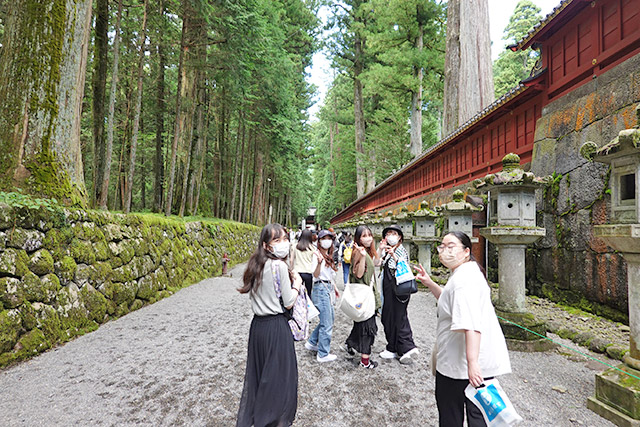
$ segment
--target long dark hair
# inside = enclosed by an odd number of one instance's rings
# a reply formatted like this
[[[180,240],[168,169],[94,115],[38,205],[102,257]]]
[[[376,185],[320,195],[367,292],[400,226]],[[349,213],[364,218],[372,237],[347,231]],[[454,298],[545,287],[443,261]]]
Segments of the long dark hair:
[[[372,259],[376,259],[377,255],[374,242],[372,240],[372,244],[368,248],[364,246],[361,242],[361,238],[365,231],[369,231],[369,232],[373,238],[373,235],[369,227],[365,225],[359,225],[355,231],[354,238],[354,242],[360,246],[365,248],[366,252],[370,255]]]
[[[334,242],[335,239],[331,235],[332,239],[332,245],[327,249],[322,248],[321,244],[319,243],[318,245],[318,249],[323,257],[325,261],[325,264],[335,271],[339,268],[335,265],[333,257],[333,253],[335,249]],[[320,242],[321,239],[318,239],[318,242]],[[325,254],[323,250],[327,252]],[[325,236],[324,235],[323,240]]]
[[[299,251],[305,251],[309,249],[312,243],[312,237],[313,233],[308,229],[304,229],[301,234],[297,244],[296,247]]]
[[[476,263],[480,269],[482,273],[486,276],[484,268],[480,265],[475,257],[472,252],[472,243],[470,237],[466,233],[459,231],[451,231],[446,234],[455,236],[459,240],[464,248],[468,248],[470,252],[470,260]]]
[[[288,234],[286,230],[281,224],[267,224],[262,230],[257,248],[250,258],[246,269],[243,275],[243,286],[237,290],[241,293],[255,292],[262,283],[262,276],[265,263],[269,259],[273,260],[278,259],[275,255],[265,249],[265,246],[269,246],[272,240]]]

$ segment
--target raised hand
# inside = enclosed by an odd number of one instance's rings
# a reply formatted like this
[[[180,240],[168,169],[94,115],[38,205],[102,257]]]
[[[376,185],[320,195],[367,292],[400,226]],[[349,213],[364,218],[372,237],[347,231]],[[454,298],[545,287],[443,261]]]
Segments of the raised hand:
[[[416,271],[417,272],[416,277],[419,281],[426,285],[432,284],[436,284],[435,283],[421,264],[417,264],[419,265],[414,265],[413,267]]]

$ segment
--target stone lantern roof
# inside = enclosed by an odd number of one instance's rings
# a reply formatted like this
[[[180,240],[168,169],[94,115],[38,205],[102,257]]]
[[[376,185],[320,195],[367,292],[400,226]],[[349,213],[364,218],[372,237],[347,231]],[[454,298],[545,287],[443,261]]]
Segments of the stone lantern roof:
[[[413,211],[413,216],[416,217],[436,217],[440,215],[436,212],[436,211],[429,208],[429,203],[426,201],[422,201],[421,203],[420,201],[419,209],[414,212]]]
[[[393,217],[394,219],[399,220],[407,220],[411,218],[413,214],[410,212],[409,211],[407,207],[402,207],[399,213]]]
[[[475,188],[483,191],[487,191],[499,186],[517,186],[536,187],[544,185],[548,182],[548,177],[536,177],[534,173],[524,171],[520,166],[520,158],[517,154],[509,153],[502,159],[503,170],[494,174],[488,174],[483,178],[475,180],[473,184]]]
[[[471,212],[476,211],[481,211],[485,208],[482,204],[477,207],[469,203],[464,200],[464,193],[460,190],[456,190],[452,196],[452,201],[448,203],[443,204],[436,207],[436,212],[454,212],[467,211]]]
[[[603,163],[610,163],[611,159],[617,158],[629,154],[627,153],[640,150],[640,104],[635,108],[636,118],[636,124],[633,128],[622,130],[611,142],[600,148],[599,148],[595,142],[589,141],[582,145],[580,149],[580,154],[586,159],[590,161],[597,161]]]

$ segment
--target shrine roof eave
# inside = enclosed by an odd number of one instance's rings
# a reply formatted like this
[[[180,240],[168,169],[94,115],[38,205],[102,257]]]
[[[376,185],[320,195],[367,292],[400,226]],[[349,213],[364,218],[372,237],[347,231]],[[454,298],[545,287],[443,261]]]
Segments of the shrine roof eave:
[[[512,50],[523,50],[529,47],[537,41],[545,40],[563,26],[566,21],[570,19],[580,10],[589,5],[592,1],[582,0],[562,0],[559,5],[554,8],[550,13],[531,29],[527,35],[525,35],[523,39],[508,47]]]

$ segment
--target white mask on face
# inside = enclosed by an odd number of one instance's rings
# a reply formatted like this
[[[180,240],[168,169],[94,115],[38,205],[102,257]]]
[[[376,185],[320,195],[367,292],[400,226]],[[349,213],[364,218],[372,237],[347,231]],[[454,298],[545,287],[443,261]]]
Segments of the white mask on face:
[[[370,247],[373,241],[373,237],[369,237],[371,236],[367,237],[363,237],[361,238],[361,242],[364,247]]]
[[[322,248],[327,249],[331,247],[333,243],[331,240],[327,239],[324,239],[320,241],[320,243]]]
[[[281,241],[283,242],[276,243],[272,245],[271,246],[272,250],[271,252],[277,257],[282,259],[287,257],[289,254],[289,242],[287,241]]]
[[[393,235],[388,235],[386,238],[387,243],[391,246],[395,246],[399,241],[399,236]]]
[[[464,262],[464,256],[464,252],[462,251],[454,253],[447,251],[445,251],[439,254],[439,258],[443,265],[448,268],[452,270],[456,268]],[[461,258],[460,255],[461,252],[463,255]]]

